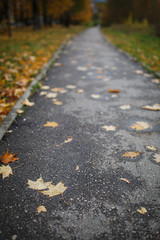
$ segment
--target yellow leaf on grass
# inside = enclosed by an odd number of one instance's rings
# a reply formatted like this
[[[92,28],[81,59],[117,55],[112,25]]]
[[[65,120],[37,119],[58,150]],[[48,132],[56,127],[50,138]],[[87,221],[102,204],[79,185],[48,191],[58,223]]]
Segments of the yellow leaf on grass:
[[[153,106],[147,105],[142,107],[143,109],[155,111],[160,111],[160,104],[154,104]]]
[[[63,186],[65,185],[61,182],[60,182],[56,185],[51,185],[47,188],[49,189],[45,191],[41,191],[41,193],[50,197],[51,197],[62,194],[62,193],[68,188]]]
[[[8,165],[7,166],[3,165],[0,167],[0,174],[2,174],[2,178],[5,179],[3,178],[9,177],[10,174],[13,174],[12,171],[11,167]]]
[[[44,182],[42,178],[41,177],[35,181],[30,180],[29,179],[27,184],[29,185],[28,189],[29,188],[36,190],[44,190],[48,188],[49,188],[49,186],[53,183],[51,182]]]
[[[156,148],[152,145],[150,146],[146,146],[147,149],[154,151],[156,151]]]
[[[106,125],[101,128],[105,129],[107,131],[115,131],[116,129],[116,127],[111,125],[110,126],[106,126]]]
[[[42,126],[47,127],[53,127],[54,128],[59,126],[59,124],[55,122],[50,122],[46,121],[48,122]]]
[[[154,156],[154,160],[158,163],[160,163],[160,154],[155,154]]]
[[[45,207],[46,206],[39,206],[37,209],[38,214],[41,212],[47,212],[47,211]]]
[[[130,181],[128,179],[124,178],[120,178],[120,180],[124,181],[129,184],[130,184]]]
[[[133,129],[139,130],[137,131],[144,130],[152,127],[151,126],[149,123],[142,121],[138,121],[132,125],[131,126],[132,130]]]
[[[139,155],[141,155],[136,151],[132,152],[127,152],[123,154],[123,157],[127,157],[134,158],[138,156]]]
[[[27,99],[26,99],[20,103],[22,103],[22,105],[29,106],[31,107],[32,106],[36,103],[32,102],[31,102]]]
[[[142,209],[137,209],[137,213],[138,211],[139,213],[144,215],[146,212],[147,214],[147,212],[146,208],[142,207],[140,208]]]

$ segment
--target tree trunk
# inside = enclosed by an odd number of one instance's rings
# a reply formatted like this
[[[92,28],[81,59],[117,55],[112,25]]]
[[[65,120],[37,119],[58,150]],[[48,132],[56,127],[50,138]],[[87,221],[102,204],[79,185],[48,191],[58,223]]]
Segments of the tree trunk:
[[[11,15],[10,8],[10,0],[7,0],[7,11],[8,25],[8,34],[11,38],[12,34],[11,27],[11,23],[10,20],[11,18],[10,13]]]
[[[40,28],[39,17],[39,12],[37,0],[32,0],[33,14],[34,28],[34,30],[36,30]]]

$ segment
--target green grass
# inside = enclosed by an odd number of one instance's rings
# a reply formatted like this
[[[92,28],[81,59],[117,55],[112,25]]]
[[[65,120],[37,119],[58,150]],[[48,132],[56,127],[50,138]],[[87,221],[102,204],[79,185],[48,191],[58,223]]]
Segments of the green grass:
[[[137,60],[146,65],[146,66],[151,68],[153,72],[157,72],[160,73],[160,38],[156,37],[152,28],[148,26],[143,28],[137,27],[133,25],[128,26],[126,25],[114,25],[110,27],[102,29],[103,33],[107,36],[108,40],[118,47],[122,49],[127,52]]]

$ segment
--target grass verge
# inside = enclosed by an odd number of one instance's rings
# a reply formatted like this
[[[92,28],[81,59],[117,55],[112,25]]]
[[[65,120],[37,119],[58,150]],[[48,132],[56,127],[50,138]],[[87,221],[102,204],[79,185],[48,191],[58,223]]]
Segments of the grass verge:
[[[156,37],[152,28],[148,26],[142,27],[144,26],[126,25],[113,25],[113,26],[106,28],[102,28],[103,33],[107,36],[108,40],[118,47],[122,49],[128,53],[143,64],[144,64],[151,69],[153,73],[156,72],[160,73],[160,38]]]
[[[31,28],[25,28],[13,31],[13,35],[11,39],[7,36],[1,36],[0,43],[0,124],[11,109],[13,107],[29,85],[49,60],[53,54],[60,46],[64,41],[69,39],[86,28],[83,26],[71,26],[70,28],[66,28],[59,26],[55,26],[52,28],[45,28],[34,32]],[[33,92],[37,91],[37,86],[34,87]]]

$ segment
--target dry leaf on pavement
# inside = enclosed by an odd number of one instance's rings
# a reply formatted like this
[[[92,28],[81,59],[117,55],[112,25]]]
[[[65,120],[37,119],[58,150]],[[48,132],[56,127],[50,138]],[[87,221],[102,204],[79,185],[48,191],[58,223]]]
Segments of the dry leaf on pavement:
[[[53,98],[57,97],[57,93],[50,93],[52,92],[46,94],[47,99],[48,98]]]
[[[107,125],[100,127],[104,129],[107,131],[115,131],[116,129],[116,127],[111,125],[109,126],[105,126]]]
[[[61,182],[60,182],[56,185],[50,185],[48,188],[48,190],[42,191],[40,191],[41,193],[50,197],[51,197],[62,194],[62,193],[68,188],[63,186],[65,185]]]
[[[157,161],[155,162],[160,163],[160,154],[155,154],[154,157],[154,161]]]
[[[57,100],[58,99],[54,99],[52,100],[55,105],[62,105],[62,102]]]
[[[41,93],[40,91],[40,96],[48,95],[47,94],[47,92],[43,91]]]
[[[133,72],[137,74],[143,74],[145,73],[141,70],[134,70]]]
[[[120,180],[124,181],[129,184],[130,184],[130,181],[128,179],[124,178],[120,178]]]
[[[123,157],[127,157],[134,158],[138,156],[139,155],[141,155],[136,151],[132,152],[127,152],[123,154]]]
[[[2,178],[5,179],[3,178],[9,177],[10,174],[13,174],[12,171],[11,167],[8,165],[7,166],[3,165],[0,167],[0,174],[2,174]]]
[[[155,111],[160,111],[160,104],[154,104],[153,106],[147,105],[142,107],[143,109]]]
[[[152,82],[158,84],[160,84],[160,79],[152,79]]]
[[[57,62],[53,64],[55,65],[53,66],[59,67],[60,66],[64,66],[64,64],[62,63]]]
[[[76,92],[79,93],[83,93],[85,91],[82,89],[77,89]]]
[[[66,88],[71,89],[75,89],[77,87],[74,85],[67,85]]]
[[[46,90],[47,90],[51,87],[47,86],[41,86],[41,89]]]
[[[121,107],[120,105],[120,109],[125,110],[127,110],[131,108],[130,105],[122,105]]]
[[[54,122],[50,122],[46,121],[48,122],[42,126],[47,127],[53,127],[54,128],[59,126],[59,124],[53,121]]]
[[[68,143],[72,141],[73,139],[73,137],[72,136],[68,136],[66,140],[62,143],[58,145],[54,145],[58,147],[59,147],[66,143]]]
[[[120,90],[116,89],[109,89],[108,92],[111,93],[120,93]]]
[[[92,94],[91,97],[95,99],[99,99],[100,97],[100,95],[96,94]]]
[[[19,114],[23,114],[25,112],[22,110],[17,110],[16,112]]]
[[[29,185],[28,189],[29,188],[36,190],[44,190],[48,188],[49,188],[50,184],[51,186],[52,184],[51,180],[50,182],[44,182],[42,178],[41,177],[35,181],[30,180],[29,179],[27,184]]]
[[[147,149],[154,151],[156,151],[156,148],[152,145],[150,146],[146,146]]]
[[[8,153],[8,149],[4,156],[1,155],[1,162],[5,164],[7,164],[11,162],[16,162],[14,161],[19,160],[19,158],[14,157],[18,154],[14,154]]]
[[[65,92],[67,91],[63,88],[52,88],[51,91],[56,92],[64,93],[62,92],[66,91]]]
[[[45,206],[39,206],[37,209],[38,214],[41,212],[47,212],[47,208],[46,210]]]
[[[29,106],[31,107],[32,106],[36,103],[32,102],[31,103],[28,99],[24,99],[26,100],[21,101],[22,105]]]
[[[80,71],[87,71],[87,68],[85,67],[79,67],[81,66],[77,67],[77,70]]]
[[[75,170],[78,171],[79,170],[79,166],[77,165]]]
[[[150,128],[151,128],[151,124],[148,123],[143,121],[138,121],[132,125],[131,126],[132,130],[133,129],[139,130],[137,131],[144,130]]]
[[[142,207],[140,208],[142,209],[137,209],[137,213],[138,211],[139,213],[144,215],[146,212],[147,214],[147,212],[146,208]]]

